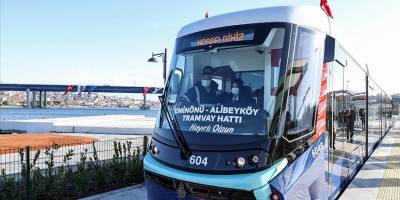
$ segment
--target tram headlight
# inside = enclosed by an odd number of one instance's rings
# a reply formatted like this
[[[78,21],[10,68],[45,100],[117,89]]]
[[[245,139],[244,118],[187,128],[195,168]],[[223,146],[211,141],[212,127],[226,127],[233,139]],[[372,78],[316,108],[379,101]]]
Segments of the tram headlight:
[[[259,163],[259,157],[257,155],[253,155],[250,159],[251,164],[255,165]]]
[[[281,193],[276,190],[273,186],[269,186],[271,187],[271,191],[270,198],[272,200],[284,200],[284,198],[281,194]]]
[[[154,154],[158,154],[159,152],[158,148],[155,144],[152,149],[152,153]]]
[[[238,157],[236,160],[236,166],[241,168],[242,167],[246,164],[246,162],[245,158],[241,157]]]
[[[280,195],[276,193],[272,193],[270,197],[271,199],[272,200],[281,200],[280,196],[278,196]]]

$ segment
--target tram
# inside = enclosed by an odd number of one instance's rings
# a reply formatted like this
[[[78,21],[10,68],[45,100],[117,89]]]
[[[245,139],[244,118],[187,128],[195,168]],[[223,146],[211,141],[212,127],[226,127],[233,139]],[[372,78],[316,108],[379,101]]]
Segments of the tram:
[[[178,34],[164,94],[160,96],[161,108],[144,162],[145,183],[149,199],[241,199],[275,199],[337,199],[391,126],[391,99],[368,73],[367,69],[351,56],[335,36],[332,19],[319,7],[307,6],[282,6],[240,11],[207,18],[184,26]]]

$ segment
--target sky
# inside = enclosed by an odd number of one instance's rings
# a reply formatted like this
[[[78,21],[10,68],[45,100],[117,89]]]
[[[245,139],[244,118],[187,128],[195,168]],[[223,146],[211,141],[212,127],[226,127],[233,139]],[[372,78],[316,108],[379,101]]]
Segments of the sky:
[[[162,86],[162,62],[154,63],[146,62],[153,52],[158,53],[168,48],[168,65],[171,57],[175,38],[180,28],[184,25],[203,18],[206,12],[211,16],[240,10],[281,5],[312,5],[319,6],[319,0],[236,0],[232,1],[212,0],[155,0],[151,1],[127,0],[37,0],[33,1],[17,0],[0,0],[0,83],[66,84],[89,85]],[[400,92],[400,71],[398,62],[400,42],[399,11],[400,1],[396,0],[334,0],[329,1],[335,21],[343,36],[343,43],[361,63],[367,63],[373,78],[390,94]]]

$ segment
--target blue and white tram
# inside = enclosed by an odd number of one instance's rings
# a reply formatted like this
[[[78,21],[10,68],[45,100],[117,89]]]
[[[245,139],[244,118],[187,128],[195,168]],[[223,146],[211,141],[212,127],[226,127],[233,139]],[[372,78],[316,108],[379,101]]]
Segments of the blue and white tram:
[[[144,163],[145,182],[149,199],[333,199],[337,198],[390,127],[391,115],[390,97],[378,86],[360,65],[339,43],[331,29],[331,20],[320,8],[311,6],[283,6],[240,11],[208,18],[184,26],[178,34],[168,80],[163,94],[160,98],[162,106]]]

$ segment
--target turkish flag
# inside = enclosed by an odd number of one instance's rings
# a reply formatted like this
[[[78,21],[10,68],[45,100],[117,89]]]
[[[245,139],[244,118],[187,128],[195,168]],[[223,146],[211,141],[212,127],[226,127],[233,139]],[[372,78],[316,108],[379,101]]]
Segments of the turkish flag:
[[[321,0],[320,5],[322,9],[329,17],[333,18],[333,16],[331,10],[327,1],[328,0]]]
[[[149,88],[150,87],[144,87],[144,91],[143,94],[144,96],[147,95]]]
[[[64,95],[65,95],[70,92],[72,92],[73,88],[73,86],[71,85],[67,85]]]

